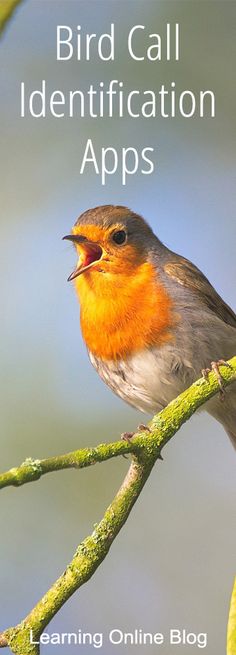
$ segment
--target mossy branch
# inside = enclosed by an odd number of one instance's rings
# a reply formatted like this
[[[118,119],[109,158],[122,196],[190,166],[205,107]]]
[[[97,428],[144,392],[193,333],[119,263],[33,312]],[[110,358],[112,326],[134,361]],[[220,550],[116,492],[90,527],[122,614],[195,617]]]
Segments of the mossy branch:
[[[232,593],[230,605],[228,625],[227,632],[227,655],[236,655],[236,576],[235,578]]]
[[[22,1],[23,0],[1,0],[0,5],[0,34],[1,34],[6,26],[7,23],[11,17],[16,8]]]
[[[0,474],[0,489],[9,486],[19,486],[37,480],[47,473],[70,468],[84,468],[103,461],[122,455],[128,454],[139,455],[144,450],[152,453],[157,458],[160,454],[163,447],[179,429],[184,422],[203,404],[219,391],[219,386],[215,373],[210,373],[207,380],[202,378],[195,382],[191,387],[176,398],[149,423],[149,432],[137,432],[130,442],[118,441],[111,443],[104,443],[92,448],[86,448],[73,451],[69,453],[41,460],[28,458],[18,467],[12,468],[8,471]],[[236,379],[236,356],[228,361],[230,368],[221,366],[221,374],[225,387]]]
[[[3,486],[22,484],[33,480],[48,472],[73,467],[81,468],[126,453],[132,453],[131,464],[123,483],[99,524],[95,526],[92,534],[81,543],[67,568],[44,596],[21,623],[0,634],[0,647],[8,646],[15,655],[38,655],[40,651],[40,636],[48,624],[72,594],[90,578],[106,556],[111,545],[127,519],[156,461],[161,455],[162,448],[173,436],[187,419],[203,404],[219,391],[219,385],[215,373],[210,373],[208,380],[200,379],[171,403],[149,423],[149,432],[137,433],[130,443],[120,442],[109,444],[103,444],[95,448],[85,449],[57,457],[35,462],[28,460],[19,467],[3,474],[0,479]],[[222,367],[221,371],[225,386],[236,380],[236,356],[228,362],[230,367]]]

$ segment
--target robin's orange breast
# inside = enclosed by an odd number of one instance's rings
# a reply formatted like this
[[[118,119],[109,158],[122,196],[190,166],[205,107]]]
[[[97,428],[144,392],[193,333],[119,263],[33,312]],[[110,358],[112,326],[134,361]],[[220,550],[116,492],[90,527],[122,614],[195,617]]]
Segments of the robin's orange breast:
[[[75,285],[79,297],[81,309],[81,326],[83,337],[90,352],[101,359],[106,360],[113,360],[124,359],[141,350],[148,347],[161,345],[165,342],[173,340],[173,327],[176,322],[172,301],[157,275],[156,271],[151,263],[146,262],[127,272],[125,268],[118,273],[103,273],[92,269],[75,279]]]

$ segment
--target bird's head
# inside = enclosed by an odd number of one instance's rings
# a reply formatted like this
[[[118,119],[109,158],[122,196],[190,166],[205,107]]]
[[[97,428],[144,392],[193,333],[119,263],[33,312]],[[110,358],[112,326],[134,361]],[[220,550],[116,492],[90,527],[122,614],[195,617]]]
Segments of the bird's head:
[[[83,337],[89,351],[98,358],[109,361],[127,357],[138,351],[170,339],[169,327],[172,320],[172,303],[158,276],[156,261],[157,251],[161,258],[162,245],[142,217],[123,206],[104,205],[84,212],[78,219],[70,235],[63,238],[72,241],[76,248],[79,258],[77,266],[67,280],[74,280],[80,306],[80,318]]]
[[[156,238],[151,229],[141,216],[122,206],[105,205],[90,209],[81,215],[72,229],[72,233],[63,238],[74,242],[79,258],[78,265],[68,278],[69,282],[81,275],[106,274],[112,277],[115,274],[131,274],[134,269],[143,264],[147,259],[147,254],[150,250]]]

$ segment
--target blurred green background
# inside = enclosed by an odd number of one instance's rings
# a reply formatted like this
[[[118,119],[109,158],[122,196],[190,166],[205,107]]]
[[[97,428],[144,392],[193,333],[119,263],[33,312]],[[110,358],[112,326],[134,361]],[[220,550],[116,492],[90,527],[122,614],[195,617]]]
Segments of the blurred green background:
[[[122,403],[103,385],[89,363],[79,330],[79,310],[72,286],[65,281],[75,262],[73,247],[60,240],[83,210],[102,203],[125,204],[144,215],[167,246],[187,256],[203,270],[227,302],[235,308],[235,44],[236,2],[86,1],[25,1],[18,9],[2,37],[1,48],[1,318],[0,327],[1,371],[1,470],[17,464],[29,456],[41,458],[117,437],[146,418]],[[164,462],[157,464],[125,528],[117,538],[110,553],[90,582],[74,595],[49,626],[51,631],[108,631],[116,626],[128,632],[135,628],[167,634],[170,627],[208,633],[207,655],[221,655],[224,651],[229,600],[235,571],[235,462],[233,450],[220,425],[203,414],[192,419],[164,450]],[[17,490],[9,488],[1,493],[0,617],[2,629],[20,621],[65,567],[80,540],[93,529],[123,478],[129,462],[122,458],[86,470],[60,472]],[[34,91],[45,77],[51,90],[83,88],[90,82],[117,78],[132,88],[152,88],[175,80],[179,89],[214,89],[216,96],[216,119],[135,120],[19,119],[20,81],[24,81]],[[155,146],[159,163],[154,175],[131,177],[126,187],[121,186],[119,175],[111,176],[105,188],[94,173],[79,176],[79,167],[85,143],[90,136],[98,146]],[[84,31],[102,33],[115,21],[118,53],[115,62],[55,62],[56,24],[81,25]],[[182,55],[180,64],[133,62],[124,55],[128,32],[134,24],[145,24],[148,33],[158,32],[167,21],[180,22]],[[55,646],[43,646],[42,653],[55,653]],[[163,655],[170,655],[168,642],[159,649]],[[184,646],[185,655],[198,651],[197,647]],[[112,647],[106,642],[101,652],[107,655]],[[123,645],[115,647],[119,655],[128,651]],[[77,647],[62,647],[65,655]],[[94,652],[92,645],[80,652]],[[146,649],[152,655],[157,647]]]

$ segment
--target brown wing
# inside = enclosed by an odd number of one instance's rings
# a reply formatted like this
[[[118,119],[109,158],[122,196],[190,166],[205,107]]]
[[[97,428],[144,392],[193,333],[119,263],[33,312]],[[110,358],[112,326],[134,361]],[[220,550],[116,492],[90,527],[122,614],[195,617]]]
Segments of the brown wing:
[[[201,301],[205,305],[226,323],[236,328],[236,316],[232,309],[227,305],[215,290],[207,279],[196,266],[186,259],[181,257],[178,261],[171,261],[165,265],[164,269],[167,275],[176,281],[181,285],[192,290],[196,295],[200,297]]]

